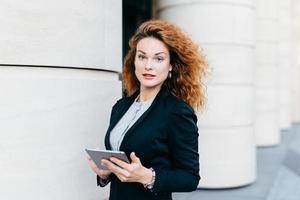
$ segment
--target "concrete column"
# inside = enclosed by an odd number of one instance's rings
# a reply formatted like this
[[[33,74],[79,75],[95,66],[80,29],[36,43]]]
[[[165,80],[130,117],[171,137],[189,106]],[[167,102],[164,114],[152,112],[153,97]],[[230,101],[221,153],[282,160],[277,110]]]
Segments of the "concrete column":
[[[122,49],[119,44],[122,44],[122,18],[121,1],[115,0],[91,0],[87,1],[83,0],[46,0],[42,1],[38,0],[29,0],[25,2],[17,0],[1,0],[0,6],[1,12],[1,16],[0,21],[2,25],[0,41],[1,46],[0,51],[0,64],[13,64],[57,66],[104,69],[116,71],[120,71],[120,64],[122,61]]]
[[[0,167],[0,199],[42,199],[46,200],[61,199],[71,199],[75,200],[90,199],[103,199],[108,196],[108,187],[104,189],[97,188],[95,174],[90,170],[86,160],[85,148],[104,147],[104,135],[108,125],[110,110],[112,105],[121,95],[121,85],[118,74],[121,70],[122,32],[122,2],[117,0],[92,0],[88,1],[80,0],[67,0],[63,1],[55,0],[42,1],[36,0],[20,1],[5,0],[0,2],[0,21],[3,27],[0,33],[0,89],[1,93],[0,104],[0,158],[1,162]]]
[[[249,184],[255,181],[256,177],[256,164],[255,143],[253,131],[254,117],[254,104],[253,100],[254,94],[253,88],[254,48],[254,30],[255,10],[253,1],[245,0],[213,0],[177,1],[166,0],[162,1],[158,1],[158,10],[160,18],[169,20],[174,22],[185,29],[204,50],[209,62],[212,72],[207,84],[208,101],[205,112],[199,115],[199,125],[200,163],[201,167],[200,171],[202,178],[198,187],[205,188],[227,188],[240,186]]]
[[[255,130],[256,140],[256,144],[259,146],[266,146],[275,145],[280,142],[279,110],[279,85],[278,52],[278,0],[259,0],[257,3],[257,36],[256,53],[257,63],[255,69],[255,82],[256,104]]]
[[[291,121],[290,98],[291,86],[291,78],[292,58],[291,32],[292,28],[291,23],[291,0],[279,0],[279,32],[278,30],[279,36],[279,67],[279,94],[280,128],[282,129],[286,129],[290,127]]]
[[[296,0],[292,0],[291,12],[292,14],[292,42],[293,48],[292,53],[293,57],[292,74],[291,79],[292,85],[291,90],[291,105],[292,117],[292,121],[295,122],[299,123],[300,121],[300,22],[299,24],[300,18],[300,1]]]

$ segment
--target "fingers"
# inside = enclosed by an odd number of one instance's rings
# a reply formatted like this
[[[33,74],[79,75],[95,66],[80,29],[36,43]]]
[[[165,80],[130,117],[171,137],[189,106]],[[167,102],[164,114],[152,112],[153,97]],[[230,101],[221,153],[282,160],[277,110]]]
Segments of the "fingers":
[[[111,156],[110,161],[116,164],[122,168],[129,170],[130,168],[130,164],[127,163],[117,158],[113,157],[112,158]]]
[[[105,166],[113,173],[117,176],[120,181],[125,182],[139,182],[144,173],[143,169],[144,169],[143,165],[141,163],[140,159],[136,156],[134,152],[133,151],[130,155],[132,162],[129,164],[117,158],[113,157],[108,160],[102,160],[101,164]]]
[[[91,168],[96,174],[100,175],[101,173],[101,171],[100,170],[94,162],[95,161],[90,160],[89,163],[89,164]]]
[[[110,173],[111,175],[111,171],[109,170],[105,170],[99,169],[93,160],[89,158],[91,157],[87,156],[88,162],[90,166],[90,167],[94,172],[95,173],[101,177],[104,178],[108,176]]]
[[[113,157],[110,158],[110,161],[116,164],[122,168],[125,169],[130,172],[134,169],[133,168],[132,164],[136,164],[141,165],[140,159],[136,156],[134,152],[133,151],[130,155],[130,157],[132,161],[132,162],[133,163],[129,164],[117,158]]]
[[[133,163],[136,163],[141,164],[140,160],[135,154],[135,152],[132,152],[130,155],[130,157]]]
[[[118,166],[112,162],[108,160],[104,160],[103,159],[102,164],[105,166],[111,171],[117,175],[120,175],[125,177],[129,177],[130,175],[129,171]]]
[[[121,182],[130,182],[130,178],[122,175],[123,174],[116,174],[117,178],[118,177]]]

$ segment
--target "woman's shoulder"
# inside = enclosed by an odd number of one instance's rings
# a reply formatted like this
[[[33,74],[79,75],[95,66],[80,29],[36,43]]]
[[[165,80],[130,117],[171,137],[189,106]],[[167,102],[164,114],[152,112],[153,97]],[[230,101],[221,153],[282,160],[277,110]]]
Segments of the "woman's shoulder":
[[[167,104],[169,104],[169,109],[168,107],[169,112],[168,113],[169,117],[167,118],[169,119],[168,121],[173,124],[178,122],[181,123],[186,120],[191,121],[195,124],[197,123],[197,116],[193,108],[187,103],[183,100],[173,95],[168,95],[168,97],[166,100]]]
[[[170,93],[166,99],[166,103],[170,108],[173,114],[174,113],[183,113],[185,112],[190,113],[194,113],[194,109],[187,103],[184,100],[177,97]]]
[[[122,104],[130,100],[130,96],[124,96],[126,97],[122,97],[117,100],[113,106],[113,107],[117,107],[117,106]]]
[[[126,95],[125,95],[117,100],[113,106],[113,108],[124,105],[128,105],[128,103],[132,103],[137,96],[138,94],[138,92],[136,92],[131,95],[130,96]]]

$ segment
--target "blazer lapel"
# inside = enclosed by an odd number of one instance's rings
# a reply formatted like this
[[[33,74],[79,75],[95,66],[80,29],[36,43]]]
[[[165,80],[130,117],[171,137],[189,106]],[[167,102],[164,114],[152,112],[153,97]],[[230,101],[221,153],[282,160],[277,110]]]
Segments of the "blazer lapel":
[[[119,149],[121,150],[125,147],[124,146],[130,137],[134,132],[134,131],[139,124],[147,117],[155,105],[159,100],[160,99],[164,96],[165,92],[165,90],[163,86],[162,88],[153,101],[151,105],[141,116],[129,129],[126,133],[122,141]]]
[[[139,93],[139,91],[136,92],[125,100],[123,105],[119,107],[118,106],[118,110],[116,110],[114,116],[111,120],[111,122],[106,133],[105,140],[105,144],[107,149],[110,150],[112,149],[110,142],[110,135],[111,131],[116,125],[129,108],[132,104],[135,99]]]

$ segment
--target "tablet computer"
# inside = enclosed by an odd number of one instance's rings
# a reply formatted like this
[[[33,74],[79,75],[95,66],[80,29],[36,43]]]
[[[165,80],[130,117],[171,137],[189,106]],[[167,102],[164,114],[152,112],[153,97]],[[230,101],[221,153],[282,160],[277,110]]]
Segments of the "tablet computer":
[[[114,157],[124,161],[128,163],[130,163],[129,160],[126,155],[123,151],[119,151],[105,150],[87,149],[85,149],[85,150],[91,158],[95,163],[99,169],[107,170],[107,168],[105,166],[101,165],[101,160],[104,159],[108,159],[108,161],[110,157]]]

